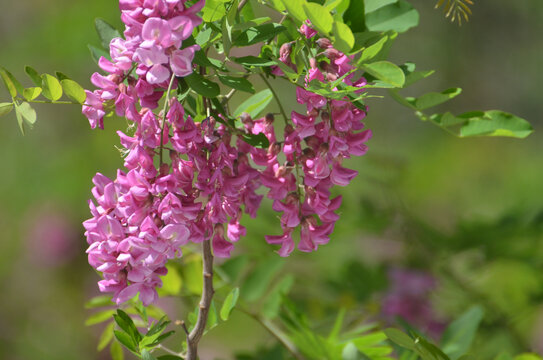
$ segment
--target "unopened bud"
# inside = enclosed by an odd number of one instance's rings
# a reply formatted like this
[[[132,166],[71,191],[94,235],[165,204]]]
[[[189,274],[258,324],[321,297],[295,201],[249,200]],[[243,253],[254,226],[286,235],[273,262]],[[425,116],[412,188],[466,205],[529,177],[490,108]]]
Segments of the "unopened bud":
[[[274,121],[274,115],[271,113],[267,113],[265,117],[266,123],[268,124],[272,124]]]
[[[327,48],[331,46],[331,41],[329,39],[325,38],[321,38],[317,40],[316,41],[317,45],[322,48]]]
[[[341,53],[337,50],[333,48],[329,48],[324,51],[325,56],[330,59],[335,59],[340,57],[341,55]]]

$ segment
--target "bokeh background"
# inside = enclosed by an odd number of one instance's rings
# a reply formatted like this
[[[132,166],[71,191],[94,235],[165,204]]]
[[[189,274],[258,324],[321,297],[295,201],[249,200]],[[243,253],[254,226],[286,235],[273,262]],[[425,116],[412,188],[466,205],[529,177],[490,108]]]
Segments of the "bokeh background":
[[[470,110],[499,109],[517,114],[533,123],[536,132],[525,140],[494,138],[457,139],[429,123],[422,123],[408,110],[385,99],[372,99],[366,124],[375,133],[367,155],[348,164],[361,172],[349,188],[338,191],[344,195],[343,213],[330,244],[311,254],[297,254],[285,260],[284,272],[296,275],[292,294],[316,323],[326,323],[339,307],[346,307],[351,315],[394,322],[400,317],[436,338],[445,324],[475,303],[483,306],[487,312],[476,342],[480,359],[491,358],[503,351],[543,351],[543,136],[543,2],[539,0],[511,0],[475,1],[471,22],[459,27],[448,22],[430,0],[411,1],[421,14],[420,27],[399,36],[390,56],[397,62],[414,61],[418,70],[435,69],[437,73],[413,88],[408,95],[461,86],[463,94],[440,108],[459,113]],[[88,327],[83,325],[90,312],[82,307],[86,299],[98,294],[95,283],[99,278],[86,263],[86,244],[80,223],[89,216],[86,201],[90,196],[91,178],[98,171],[111,176],[121,164],[115,130],[127,127],[123,119],[107,121],[105,131],[92,131],[76,105],[36,105],[39,119],[34,129],[22,137],[13,114],[0,119],[0,350],[1,359],[108,359],[108,352],[95,352],[100,326]],[[23,67],[28,64],[42,72],[62,71],[90,89],[89,76],[97,70],[86,44],[100,45],[92,23],[97,16],[121,27],[116,0],[34,0],[18,1],[0,0],[0,63],[29,86]],[[201,345],[208,351],[229,360],[233,353],[270,344],[270,337],[243,314],[234,313],[231,321],[214,329]],[[249,222],[249,235],[238,247],[238,253],[248,251],[269,256],[273,249],[264,243],[263,234],[276,233],[278,222],[274,214],[263,209],[258,219]],[[292,88],[279,91],[288,107],[294,107]],[[170,298],[167,305],[181,318],[183,313]],[[2,88],[0,100],[9,98]]]

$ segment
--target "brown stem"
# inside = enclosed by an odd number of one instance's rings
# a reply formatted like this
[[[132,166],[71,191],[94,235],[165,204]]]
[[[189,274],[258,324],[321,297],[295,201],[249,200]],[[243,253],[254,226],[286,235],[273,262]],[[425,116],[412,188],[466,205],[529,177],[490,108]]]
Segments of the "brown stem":
[[[205,329],[212,300],[214,294],[213,283],[213,256],[211,246],[211,240],[207,240],[202,243],[203,253],[203,289],[199,307],[198,318],[195,326],[191,332],[187,336],[187,349],[186,360],[197,360],[197,354],[198,344],[203,334]]]

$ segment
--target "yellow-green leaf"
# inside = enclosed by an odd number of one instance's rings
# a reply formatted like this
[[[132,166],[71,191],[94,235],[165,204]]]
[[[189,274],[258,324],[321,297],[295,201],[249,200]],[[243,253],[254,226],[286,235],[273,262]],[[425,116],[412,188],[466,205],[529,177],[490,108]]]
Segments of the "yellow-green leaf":
[[[354,35],[351,30],[347,25],[342,22],[337,22],[337,21],[333,23],[333,32],[335,40],[334,44],[337,49],[344,53],[349,53],[352,49],[354,45],[355,41]]]
[[[72,100],[80,104],[83,104],[86,98],[86,94],[83,88],[76,82],[70,79],[64,79],[60,82],[65,94]]]
[[[403,86],[405,81],[405,76],[403,71],[396,65],[390,62],[386,61],[379,61],[374,63],[366,64],[361,65],[365,71],[377,79],[385,83],[399,88]]]
[[[0,103],[0,117],[6,115],[12,111],[13,107],[13,103]]]
[[[42,80],[42,87],[43,91],[42,94],[47,98],[53,101],[60,99],[62,95],[62,87],[60,83],[57,78],[48,74],[44,74],[41,76]]]
[[[42,90],[40,87],[31,87],[23,90],[23,95],[26,100],[30,101],[35,99],[41,94]]]
[[[313,27],[324,35],[328,35],[332,30],[332,24],[334,23],[334,19],[328,10],[324,7],[316,3],[307,3],[302,6],[307,17],[311,22]],[[354,38],[353,43],[354,45]]]

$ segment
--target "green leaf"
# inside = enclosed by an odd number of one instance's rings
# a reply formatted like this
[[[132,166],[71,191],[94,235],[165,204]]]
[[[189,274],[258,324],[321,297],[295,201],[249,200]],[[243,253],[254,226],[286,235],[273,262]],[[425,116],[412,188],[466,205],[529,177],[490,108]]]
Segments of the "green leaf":
[[[253,45],[258,43],[265,42],[272,39],[279,34],[286,30],[286,27],[282,25],[274,23],[268,23],[261,25],[250,27],[237,35],[233,41],[233,45],[240,47]]]
[[[224,53],[228,57],[232,44],[232,30],[235,23],[236,16],[237,12],[237,9],[239,1],[238,0],[234,0],[231,4],[227,14],[223,19],[222,24],[222,33],[223,43],[222,41]]]
[[[478,306],[474,306],[469,309],[449,325],[443,334],[441,342],[441,349],[453,360],[458,360],[463,354],[467,353],[472,343],[480,323],[484,315],[484,311],[482,307]]]
[[[108,344],[112,341],[114,336],[113,331],[115,324],[112,320],[106,327],[105,327],[100,336],[97,347],[97,351],[101,351],[106,348]]]
[[[430,92],[423,95],[417,98],[406,98],[407,101],[413,105],[416,109],[421,110],[436,106],[453,98],[457,96],[462,92],[462,88],[452,88],[439,92]]]
[[[384,83],[389,84],[395,87],[402,87],[405,81],[405,76],[402,70],[396,65],[390,62],[386,61],[379,61],[374,63],[366,64],[362,64],[363,69],[368,73],[379,80],[383,81]]]
[[[306,14],[303,7],[305,0],[280,0],[287,11],[289,16],[290,16],[297,20],[298,22],[303,23],[307,18]]]
[[[32,128],[36,121],[36,111],[32,108],[30,104],[26,102],[22,102],[16,109],[17,112],[22,116],[24,120],[26,125],[30,128]]]
[[[162,283],[163,283],[162,287],[158,290],[160,294],[168,296],[171,295],[177,295],[180,293],[182,286],[182,279],[177,269],[174,265],[170,264],[165,264],[168,271],[166,275],[161,277]]]
[[[22,93],[22,87],[9,71],[2,67],[0,67],[0,75],[2,78],[6,87],[12,98],[16,97],[18,91]]]
[[[399,0],[398,2],[382,7],[372,12],[366,14],[366,26],[369,31],[386,31],[393,30],[399,32],[404,32],[413,27],[417,26],[419,21],[419,13],[411,4],[404,0]]]
[[[362,1],[355,0],[351,0],[348,9],[344,12],[343,17],[344,22],[349,26],[353,33],[361,33],[365,32],[366,28],[365,21],[365,12],[366,0]]]
[[[415,340],[415,350],[423,360],[450,360],[446,354],[442,352],[439,348],[421,336],[417,336]]]
[[[29,66],[25,66],[25,71],[32,81],[36,86],[41,87],[41,77],[37,71],[33,68]]]
[[[389,36],[385,35],[376,42],[373,44],[365,48],[362,53],[360,59],[359,57],[358,63],[361,64],[365,62],[367,62],[373,59],[383,50],[384,46],[387,42],[389,40]]]
[[[212,329],[218,325],[218,318],[217,311],[214,300],[212,300],[209,311],[206,326],[206,331],[208,331]]]
[[[205,5],[202,10],[202,17],[205,22],[213,22],[222,19],[226,14],[226,9],[225,4],[229,0],[206,0]]]
[[[110,350],[110,354],[112,358],[112,360],[124,360],[124,355],[123,350],[121,346],[118,342],[115,341],[111,343]]]
[[[20,113],[18,104],[15,101],[14,103],[16,114],[16,118],[22,134],[25,135],[26,133],[24,122],[24,120],[21,113]]]
[[[239,288],[237,287],[233,289],[232,289],[228,295],[227,296],[221,308],[220,313],[220,317],[223,321],[227,321],[232,310],[235,306],[237,302],[239,295]]]
[[[171,355],[162,355],[157,358],[157,360],[183,360],[183,358],[177,356]]]
[[[390,4],[393,4],[398,2],[398,0],[364,0],[366,13],[370,13]]]
[[[537,354],[533,353],[523,353],[516,356],[515,356],[514,360],[540,360],[543,358]]]
[[[149,345],[150,346],[154,347],[165,340],[165,339],[169,337],[175,333],[175,331],[169,331],[159,336],[154,342]]]
[[[460,130],[460,137],[481,136],[499,136],[521,138],[525,138],[533,132],[533,129],[529,122],[512,114],[497,110],[485,111],[484,116],[469,117],[467,123]],[[465,116],[465,114],[459,116],[461,117]]]
[[[35,99],[40,95],[42,91],[41,87],[31,87],[23,90],[23,96],[26,100],[31,101]]]
[[[96,63],[98,64],[99,60],[102,57],[106,57],[104,58],[109,59],[110,57],[108,53],[102,49],[100,49],[94,46],[89,44],[88,47],[90,51],[91,55],[91,56]]]
[[[70,99],[80,104],[83,104],[86,98],[86,94],[83,88],[76,82],[70,79],[61,79],[61,85],[64,92]]]
[[[158,322],[151,327],[145,336],[148,337],[152,336],[156,334],[161,333],[170,322],[169,320],[165,320],[168,318],[164,315]]]
[[[354,45],[355,41],[354,35],[349,27],[345,24],[341,22],[335,21],[333,24],[333,32],[335,40],[334,43],[335,47],[340,51],[348,54],[352,49]]]
[[[134,323],[132,319],[127,313],[120,309],[117,309],[117,314],[114,314],[113,317],[115,321],[120,328],[124,330],[128,334],[129,334],[136,344],[137,344],[141,341],[142,337]]]
[[[115,312],[115,310],[113,309],[108,309],[110,310],[106,310],[98,312],[93,314],[85,320],[85,325],[88,326],[94,325],[109,320]]]
[[[84,306],[87,309],[97,308],[99,307],[110,306],[114,305],[114,304],[111,299],[111,295],[99,295],[101,296],[96,296],[87,301]]]
[[[251,133],[242,133],[241,136],[243,141],[244,141],[253,146],[257,148],[266,149],[269,147],[269,141],[266,136],[262,133],[256,135]]]
[[[141,353],[141,359],[144,360],[157,360],[148,350],[144,349],[143,349]]]
[[[411,350],[415,348],[415,343],[413,339],[408,335],[401,331],[397,329],[392,328],[388,328],[383,331],[389,340],[404,348],[409,349]]]
[[[236,108],[234,112],[234,117],[239,117],[244,111],[250,114],[252,118],[256,119],[261,112],[266,108],[273,98],[273,95],[270,89],[265,89],[250,97]]]
[[[65,74],[59,71],[57,71],[56,70],[55,75],[59,81],[66,80],[64,79],[69,79],[69,77]]]
[[[275,63],[273,60],[252,56],[246,56],[242,57],[230,57],[231,60],[237,63],[247,67],[255,66],[256,67],[263,67],[275,65]]]
[[[255,90],[251,82],[244,78],[240,77],[235,77],[218,74],[219,80],[225,85],[235,89],[238,90],[254,94]]]
[[[328,10],[324,7],[316,3],[306,3],[302,5],[307,17],[311,22],[312,26],[317,30],[323,35],[327,36],[332,30],[332,24],[334,23],[334,19]]]
[[[95,21],[95,28],[101,41],[101,44],[104,49],[109,50],[110,41],[114,38],[121,38],[121,35],[118,30],[104,20],[105,19],[98,18]]]
[[[0,103],[0,117],[6,115],[11,112],[14,106],[13,103]]]
[[[62,96],[62,87],[60,83],[56,78],[48,74],[44,74],[40,77],[42,78],[42,82],[41,86],[43,90],[42,94],[47,98],[53,101],[59,100]]]
[[[201,95],[208,98],[212,98],[217,97],[220,93],[220,89],[219,85],[205,78],[201,75],[194,72],[185,78],[187,83],[192,90]]]
[[[333,327],[328,336],[329,341],[335,341],[337,338],[341,330],[345,316],[346,312],[346,309],[342,307],[339,311],[335,321]]]
[[[123,345],[130,350],[136,353],[138,352],[137,346],[133,339],[132,339],[130,335],[124,332],[116,330],[114,330],[114,335],[117,340]]]
[[[246,301],[251,302],[259,299],[267,290],[272,279],[285,263],[276,257],[273,257],[258,263],[254,270],[249,275],[243,284],[241,290],[241,295]]]

